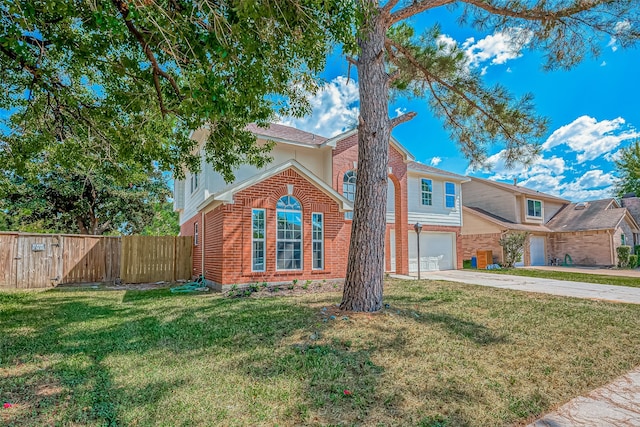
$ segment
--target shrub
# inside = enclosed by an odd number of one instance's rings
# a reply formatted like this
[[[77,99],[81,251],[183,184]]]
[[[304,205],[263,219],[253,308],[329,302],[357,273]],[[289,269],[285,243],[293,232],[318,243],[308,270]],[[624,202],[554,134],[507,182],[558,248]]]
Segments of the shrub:
[[[472,268],[471,264],[471,260],[463,260],[463,269],[468,269]]]
[[[634,254],[629,256],[629,268],[636,268],[638,265],[638,255],[636,254]]]
[[[630,256],[631,247],[626,245],[622,245],[618,247],[617,246],[616,250],[618,257],[618,267],[622,268],[626,268],[629,266]]]
[[[505,234],[500,238],[499,243],[503,248],[504,256],[504,265],[506,268],[510,268],[514,267],[515,263],[521,260],[522,253],[524,252],[524,246],[527,240],[529,233],[525,232],[512,232]]]

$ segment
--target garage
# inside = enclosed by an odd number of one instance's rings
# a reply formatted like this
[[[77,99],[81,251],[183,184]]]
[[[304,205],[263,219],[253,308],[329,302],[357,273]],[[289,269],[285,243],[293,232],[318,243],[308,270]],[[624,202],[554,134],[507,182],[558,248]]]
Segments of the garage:
[[[530,236],[530,265],[535,266],[542,266],[546,265],[545,258],[545,236]]]
[[[421,258],[420,271],[452,270],[456,264],[455,253],[455,233],[447,232],[427,232],[423,231],[420,235],[420,260]],[[417,254],[417,234],[413,231],[409,233],[408,245],[409,247],[409,272],[413,273],[418,271]]]

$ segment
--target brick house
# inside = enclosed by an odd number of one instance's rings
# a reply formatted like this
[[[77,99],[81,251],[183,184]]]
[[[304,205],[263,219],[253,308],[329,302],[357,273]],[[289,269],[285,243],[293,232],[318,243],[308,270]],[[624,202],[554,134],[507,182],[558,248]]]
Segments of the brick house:
[[[265,129],[251,124],[248,129],[255,134],[258,142],[273,141],[275,145],[271,153],[273,161],[262,170],[245,164],[235,171],[236,180],[229,184],[202,159],[200,174],[187,173],[185,180],[176,180],[174,184],[174,209],[180,213],[181,234],[194,236],[193,275],[203,275],[216,289],[257,282],[281,283],[295,280],[341,280],[345,278],[357,168],[357,130],[349,131],[330,139],[282,125],[273,124]],[[385,267],[386,271],[406,274],[417,269],[416,234],[412,224],[422,223],[420,260],[423,271],[462,268],[461,230],[462,220],[461,185],[468,178],[414,162],[414,157],[394,138],[390,141]],[[202,149],[206,136],[205,129],[198,129],[192,135]]]
[[[576,203],[521,186],[472,177],[469,182],[463,184],[462,189],[464,196],[462,238],[464,259],[470,259],[480,250],[491,250],[496,262],[503,262],[502,247],[497,243],[503,234],[512,231],[530,233],[524,249],[521,265],[527,266],[546,265],[551,261],[564,261],[567,253],[574,264],[608,266],[617,264],[616,247],[626,244],[632,246],[640,241],[638,225],[630,210],[622,206],[614,199],[599,200],[588,202]],[[634,206],[638,198],[628,198],[626,204]],[[640,214],[640,201],[637,208]]]

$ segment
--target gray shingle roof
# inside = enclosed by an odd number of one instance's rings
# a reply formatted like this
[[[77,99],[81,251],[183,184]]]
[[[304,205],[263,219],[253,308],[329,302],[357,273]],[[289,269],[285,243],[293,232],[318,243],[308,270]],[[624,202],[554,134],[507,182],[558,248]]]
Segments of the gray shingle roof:
[[[407,162],[407,169],[420,172],[425,172],[431,174],[442,176],[446,176],[456,180],[465,181],[469,180],[469,178],[464,176],[453,173],[414,161]]]
[[[266,128],[262,128],[253,123],[247,126],[246,130],[258,135],[268,138],[274,138],[314,146],[322,144],[327,138],[308,132],[304,131],[288,126],[277,124],[271,124]]]
[[[615,200],[611,198],[586,202],[586,206],[581,209],[577,203],[572,203],[566,206],[559,212],[547,223],[547,227],[556,232],[585,231],[590,230],[598,230],[615,229],[627,212],[626,208],[620,208],[615,204]],[[614,203],[611,209],[608,208]]]
[[[538,232],[550,232],[551,230],[544,225],[515,223],[499,216],[493,214],[477,207],[473,207],[463,206],[463,211],[471,212],[476,215],[484,219],[494,223],[506,229],[511,230]]]

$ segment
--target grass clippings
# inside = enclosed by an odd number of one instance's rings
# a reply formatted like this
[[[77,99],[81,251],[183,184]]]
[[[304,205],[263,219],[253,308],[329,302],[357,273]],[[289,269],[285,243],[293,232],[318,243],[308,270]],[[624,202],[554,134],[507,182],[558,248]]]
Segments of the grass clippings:
[[[1,411],[5,425],[249,426],[340,425],[385,426],[492,426],[520,424],[600,386],[640,364],[640,306],[574,299],[443,282],[388,280],[385,291],[385,307],[380,313],[345,313],[335,308],[341,297],[337,292],[255,298],[229,298],[221,294],[173,295],[166,289],[139,291],[57,291],[0,294],[0,399],[14,406]]]

